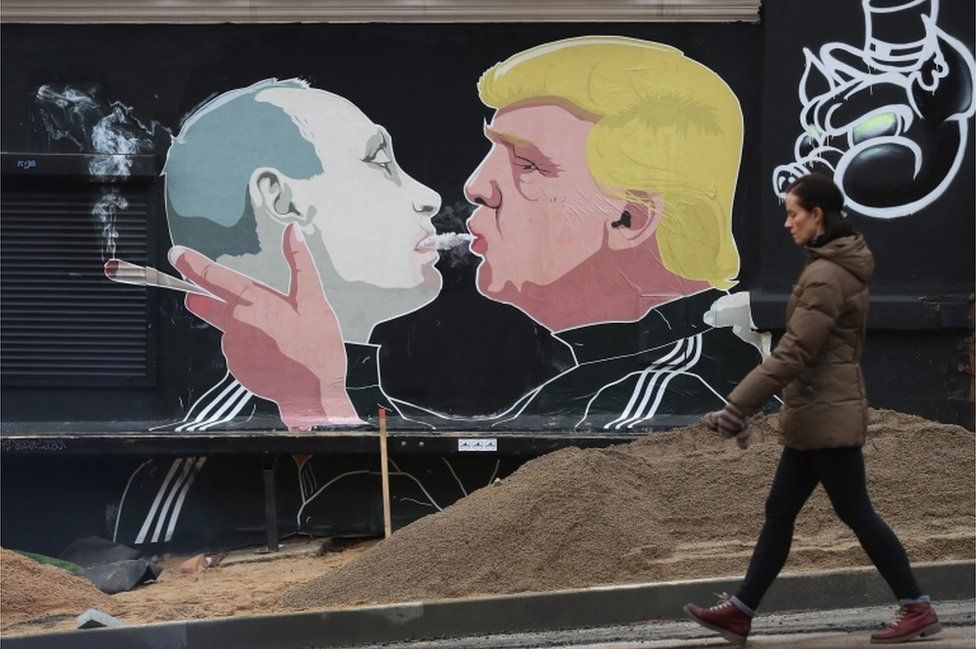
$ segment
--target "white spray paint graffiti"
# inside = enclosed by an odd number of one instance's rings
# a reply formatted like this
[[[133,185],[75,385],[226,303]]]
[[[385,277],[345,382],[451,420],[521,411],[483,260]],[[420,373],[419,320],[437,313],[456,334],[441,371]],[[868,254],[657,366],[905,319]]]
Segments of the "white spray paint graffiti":
[[[817,55],[804,48],[806,66],[799,84],[801,134],[794,144],[794,161],[775,168],[772,178],[775,193],[784,199],[786,188],[799,177],[814,171],[831,175],[848,197],[848,206],[865,216],[887,219],[902,217],[921,210],[942,195],[954,179],[967,149],[969,118],[973,116],[974,57],[967,47],[937,26],[939,0],[908,0],[897,6],[872,0],[861,0],[866,32],[863,47],[837,42],[824,44]],[[912,166],[910,177],[880,177],[894,168],[905,169]],[[893,165],[879,171],[879,164]]]

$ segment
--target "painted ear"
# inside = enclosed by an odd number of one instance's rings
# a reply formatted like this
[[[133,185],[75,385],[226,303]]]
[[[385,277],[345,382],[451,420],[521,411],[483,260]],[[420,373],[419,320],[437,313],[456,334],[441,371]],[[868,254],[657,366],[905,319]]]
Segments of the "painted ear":
[[[664,205],[663,198],[659,195],[651,195],[641,202],[628,202],[616,219],[607,220],[607,236],[608,246],[613,250],[624,250],[638,247],[644,244],[655,232],[663,214]]]
[[[292,222],[304,225],[310,221],[311,215],[305,213],[297,207],[293,199],[293,191],[296,185],[295,181],[273,168],[258,168],[252,174],[248,189],[252,205],[256,212],[262,212],[274,220],[284,225]]]

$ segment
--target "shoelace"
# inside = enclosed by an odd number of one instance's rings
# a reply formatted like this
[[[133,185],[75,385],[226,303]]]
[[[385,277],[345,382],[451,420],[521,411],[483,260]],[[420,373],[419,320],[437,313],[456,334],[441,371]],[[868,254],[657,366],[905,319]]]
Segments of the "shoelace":
[[[895,614],[895,619],[888,625],[891,629],[899,625],[901,621],[905,618],[908,613],[907,607],[900,607]]]
[[[729,606],[734,606],[729,595],[724,592],[720,593],[712,593],[718,599],[718,603],[712,607],[716,609],[721,608],[725,608]]]

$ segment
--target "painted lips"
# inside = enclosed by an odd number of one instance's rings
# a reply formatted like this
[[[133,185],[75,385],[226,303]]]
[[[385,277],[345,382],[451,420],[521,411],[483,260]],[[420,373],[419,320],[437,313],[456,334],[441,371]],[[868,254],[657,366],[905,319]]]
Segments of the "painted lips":
[[[436,248],[432,246],[432,239],[436,234],[432,232],[427,232],[424,237],[420,239],[414,247],[414,251],[424,257],[428,257],[432,260],[439,257]]]
[[[475,253],[480,255],[484,255],[487,249],[487,243],[482,235],[472,233],[474,234],[474,238],[471,242],[469,247],[471,251]]]

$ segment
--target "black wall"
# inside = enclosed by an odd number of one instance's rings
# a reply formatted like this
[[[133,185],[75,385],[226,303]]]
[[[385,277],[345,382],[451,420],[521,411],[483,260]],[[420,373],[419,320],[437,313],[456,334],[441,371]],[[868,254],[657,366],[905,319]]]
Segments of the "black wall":
[[[754,318],[760,329],[781,333],[785,300],[803,258],[782,230],[783,210],[770,182],[775,167],[793,159],[793,142],[800,131],[798,87],[804,67],[804,46],[815,52],[828,41],[863,43],[864,26],[860,3],[836,0],[811,3],[798,0],[765,3],[762,24],[214,25],[2,25],[2,148],[4,152],[79,153],[69,142],[50,139],[33,100],[42,84],[95,84],[104,100],[122,102],[144,123],[155,121],[176,133],[185,114],[216,93],[270,77],[296,77],[354,100],[366,115],[392,132],[401,166],[443,195],[442,227],[447,228],[467,215],[460,187],[487,150],[480,125],[491,114],[478,101],[474,83],[488,66],[530,46],[582,34],[621,34],[674,45],[723,76],[738,96],[745,118],[745,143],[732,223],[742,262],[739,288],[752,291]],[[864,367],[871,403],[973,428],[972,321],[974,257],[973,138],[971,132],[957,177],[942,196],[915,214],[887,220],[849,214],[876,254],[878,267]],[[416,356],[445,359],[426,365],[392,363],[384,379],[401,394],[422,385],[432,404],[466,414],[493,411],[570,363],[546,331],[516,309],[485,300],[473,287],[475,262],[469,258],[441,259],[445,290],[434,303],[374,333],[387,349],[410,348]],[[152,304],[157,363],[150,386],[2,386],[3,433],[140,431],[181,417],[187,400],[224,374],[217,333],[185,313],[180,295],[162,292]],[[134,483],[129,503],[153,498],[158,486],[136,470],[146,462],[155,476],[172,464],[174,456],[141,454],[71,455],[69,447],[3,444],[3,545],[54,553],[76,537],[113,531],[125,488]],[[263,538],[260,461],[254,455],[209,457],[194,487],[176,537],[158,548],[230,547]],[[281,530],[343,534],[377,532],[380,527],[376,478],[345,478],[319,505],[315,520],[294,523],[300,481],[291,459],[282,454]],[[463,495],[442,459],[460,460],[432,444],[430,454],[415,452],[403,470],[427,485],[427,496],[408,478],[394,484],[395,516],[404,523],[431,510],[428,495],[442,506]],[[469,490],[513,470],[526,456],[462,459],[459,471]],[[150,173],[136,188],[155,209],[154,243],[148,261],[166,271],[167,230],[161,216],[162,184]],[[973,51],[974,20],[972,3],[942,2],[938,24]],[[319,484],[346,473],[376,470],[368,454],[315,457]],[[18,190],[19,179],[5,174],[5,192]],[[166,149],[163,137],[154,153],[157,171]]]

